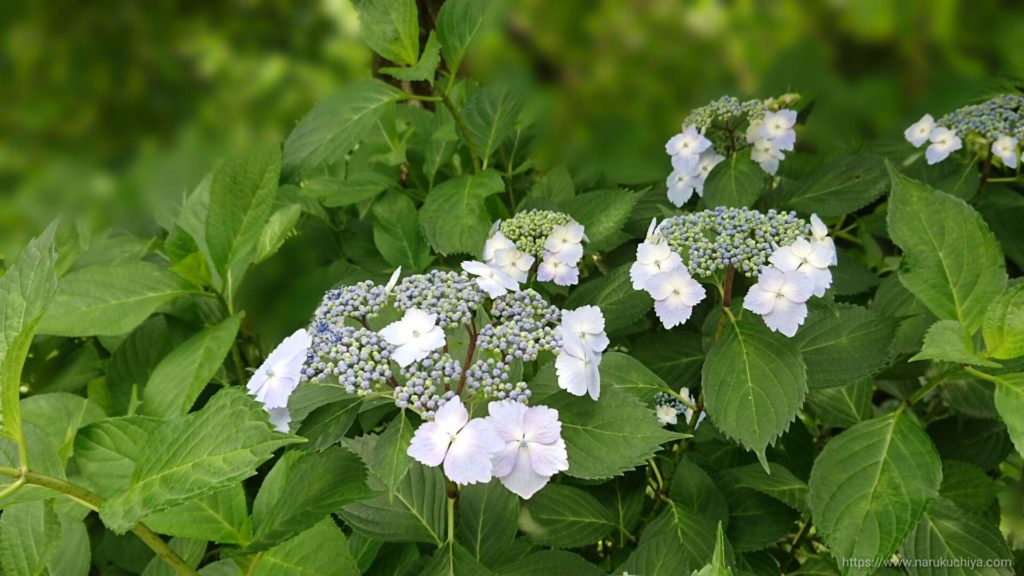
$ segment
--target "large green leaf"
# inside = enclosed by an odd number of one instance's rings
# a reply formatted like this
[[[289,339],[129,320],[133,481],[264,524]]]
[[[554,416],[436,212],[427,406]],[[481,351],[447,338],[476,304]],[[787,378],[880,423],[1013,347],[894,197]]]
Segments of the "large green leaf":
[[[692,511],[672,500],[666,503],[665,509],[649,523],[645,529],[645,534],[649,533],[653,535],[664,534],[669,535],[669,542],[681,548],[689,566],[702,566],[712,560],[715,548],[715,530],[716,522],[705,515]]]
[[[358,4],[362,37],[370,48],[388,60],[401,64],[412,65],[417,62],[419,53],[419,29],[417,5],[415,0],[363,0]]]
[[[460,65],[467,53],[471,50],[482,33],[484,33],[494,24],[498,2],[491,2],[475,0],[450,0],[445,2],[438,13],[436,26],[442,54],[453,76],[458,72]]]
[[[372,538],[387,542],[415,541],[441,545],[445,538],[446,506],[446,492],[444,476],[438,468],[428,468],[413,462],[394,496],[383,495],[373,499],[347,505],[338,513],[349,525]]]
[[[457,535],[460,542],[475,559],[486,565],[495,563],[512,543],[517,532],[517,520],[519,509],[519,500],[517,496],[505,488],[497,479],[485,484],[468,485],[461,488],[458,503],[460,512]]]
[[[491,576],[492,572],[475,559],[472,554],[457,542],[449,542],[436,552],[431,560],[418,574],[422,576]]]
[[[761,466],[754,464],[724,470],[722,475],[728,478],[733,486],[740,488],[751,489],[772,497],[802,513],[808,513],[808,486],[782,465],[773,462],[769,465],[771,473],[766,473]]]
[[[705,204],[710,207],[722,206],[739,207],[747,207],[752,205],[764,190],[765,186],[765,173],[755,162],[745,155],[734,154],[733,156],[715,166],[707,177],[703,190],[703,199]]]
[[[503,192],[505,185],[499,173],[493,170],[487,170],[474,175],[461,176],[447,180],[430,191],[419,213],[418,221],[430,245],[442,255],[457,253],[476,255],[481,252],[492,223],[485,205],[486,197]]]
[[[189,568],[195,569],[202,560],[206,551],[207,541],[183,538],[172,538],[167,545],[174,551]],[[153,556],[140,576],[175,576],[175,569],[171,568],[164,559],[159,556]]]
[[[485,167],[490,156],[512,132],[516,121],[525,103],[523,92],[517,87],[506,81],[485,85],[472,94],[467,101],[462,111],[470,136],[479,156]]]
[[[344,505],[373,496],[366,483],[366,470],[357,456],[343,447],[337,446],[324,451],[308,453],[292,451],[285,454],[267,475],[253,504],[253,522],[255,529],[255,537],[250,549],[266,548],[306,530]]]
[[[846,385],[827,388],[810,389],[807,399],[807,405],[812,408],[824,426],[846,428],[869,419],[873,416],[872,396],[874,391],[873,381],[866,379]]]
[[[652,300],[646,292],[633,290],[629,274],[629,263],[614,269],[606,275],[585,282],[572,292],[566,301],[565,308],[572,309],[588,304],[600,307],[605,317],[607,332],[612,333],[626,329],[642,318],[652,305]]]
[[[22,369],[38,324],[57,289],[56,256],[54,248],[54,239],[57,223],[53,223],[38,237],[30,242],[22,251],[12,265],[0,279],[0,418],[3,430],[21,435],[21,416],[19,406]]]
[[[1000,375],[996,380],[995,406],[1007,428],[1009,435],[1020,454],[1024,455],[1024,373]]]
[[[36,576],[46,573],[47,560],[58,544],[60,535],[60,524],[58,516],[54,511],[52,501],[40,501],[17,504],[6,508],[0,518],[0,567],[5,575],[14,576]]]
[[[402,98],[403,92],[381,81],[373,79],[351,83],[345,86],[319,104],[302,119],[289,135],[284,144],[281,168],[283,180],[292,181],[325,165],[340,161],[363,137],[383,113],[385,106]]]
[[[245,155],[228,159],[218,166],[213,175],[209,193],[209,204],[205,228],[205,238],[212,266],[216,270],[222,294],[231,295],[237,288],[247,267],[255,260],[258,243],[272,211],[274,199],[277,193],[281,164],[281,153],[277,146],[260,147]]]
[[[816,213],[824,218],[839,217],[854,211],[870,203],[883,194],[891,186],[886,174],[886,165],[881,157],[868,155],[841,155],[827,161],[818,168],[792,185],[784,189],[779,200],[784,207],[796,209],[806,213]]]
[[[248,576],[278,576],[284,574],[293,574],[305,576],[358,576],[360,573],[349,551],[347,540],[339,528],[330,519],[326,519],[315,526],[293,538],[282,543],[271,549],[261,553],[245,573]]]
[[[992,367],[998,367],[999,365],[991,361],[986,360],[977,355],[972,337],[960,323],[954,320],[940,320],[931,326],[926,333],[922,345],[921,351],[910,359],[910,361],[931,360]]]
[[[652,401],[654,396],[660,392],[666,393],[670,391],[668,385],[656,374],[650,370],[640,361],[626,354],[612,351],[603,355],[599,369],[601,378],[602,386],[616,389],[627,393],[645,402]]]
[[[731,568],[727,563],[726,556],[725,538],[721,524],[719,524],[716,537],[715,551],[712,560],[700,570],[694,573],[693,576],[735,576]]]
[[[89,576],[91,567],[91,544],[88,531],[83,520],[63,513],[55,506],[60,526],[59,540],[53,545],[47,560],[47,570],[51,576]]]
[[[1010,288],[991,303],[986,312],[983,323],[983,333],[987,356],[1000,359],[1008,359],[1024,355],[1024,284],[1019,284]]]
[[[374,243],[385,260],[393,266],[400,266],[411,272],[423,271],[433,259],[429,247],[421,235],[417,220],[417,210],[411,199],[398,192],[388,192],[382,196],[373,204],[372,213],[374,225],[373,230]]]
[[[582,489],[564,485],[550,484],[537,493],[529,500],[523,502],[519,522],[520,529],[532,540],[540,545],[561,548],[570,548],[590,545],[618,528],[614,513],[607,505]]]
[[[184,538],[244,546],[249,544],[253,537],[246,496],[242,483],[237,483],[232,486],[193,500],[188,501],[163,511],[147,515],[143,520],[148,527],[159,533]]]
[[[133,471],[131,488],[106,502],[101,508],[101,517],[106,525],[115,532],[124,532],[143,516],[219,490],[254,474],[257,466],[269,458],[277,448],[296,440],[273,431],[262,408],[250,397],[238,389],[225,389],[213,397],[202,410],[168,421],[150,435],[147,450],[142,453]]]
[[[678,327],[672,330],[657,330],[644,335],[634,343],[631,354],[645,366],[672,386],[694,386],[699,383],[701,370],[705,357],[700,334],[684,327]]]
[[[965,510],[983,511],[988,510],[997,493],[997,487],[995,481],[982,470],[974,465],[956,460],[943,460],[942,464],[943,472],[943,478],[940,490],[940,495]]]
[[[565,203],[564,210],[585,227],[588,240],[587,248],[597,251],[609,250],[623,243],[629,238],[622,230],[630,214],[642,196],[643,192],[634,192],[624,189],[609,189],[595,191],[575,196]]]
[[[963,510],[944,498],[937,498],[929,504],[916,528],[907,538],[902,547],[903,555],[907,561],[907,571],[912,576],[1012,576],[1014,572],[1011,552],[999,529],[999,523],[984,519],[972,512]],[[977,563],[970,565],[963,565],[965,560]]]
[[[25,422],[34,424],[50,438],[57,449],[57,455],[61,462],[66,462],[72,453],[76,436],[79,429],[104,418],[105,414],[96,404],[87,399],[77,395],[66,393],[50,393],[27,397],[21,404],[22,415]]]
[[[856,425],[838,435],[827,444],[815,462],[809,482],[809,500],[816,528],[836,558],[883,559],[892,555],[917,524],[928,503],[937,496],[941,480],[941,465],[935,447],[922,429],[901,411]],[[857,566],[843,566],[843,574],[873,574],[873,569]]]
[[[656,533],[649,530],[644,531],[637,546],[623,564],[613,573],[641,574],[648,576],[675,576],[687,574],[690,569],[686,553],[673,533]]]
[[[86,486],[103,498],[110,498],[127,491],[130,487],[136,463],[149,443],[150,437],[162,423],[159,419],[137,416],[110,418],[93,423],[80,430],[76,436],[74,451],[76,464]]]
[[[497,567],[495,574],[499,576],[549,576],[553,574],[580,576],[604,576],[605,572],[576,554],[562,550],[540,550],[510,564]]]
[[[142,414],[158,417],[173,417],[187,412],[205,387],[217,372],[234,343],[241,321],[241,316],[235,315],[214,326],[208,327],[187,340],[162,359],[151,374],[143,390]]]
[[[574,396],[557,389],[553,363],[549,363],[540,370],[531,384],[535,402],[541,403],[558,410],[568,454],[569,465],[568,476],[587,479],[604,479],[618,475],[641,464],[658,450],[661,444],[682,436],[664,429],[658,422],[652,410],[634,397],[613,387],[603,387],[599,403],[588,398]]]
[[[181,278],[160,266],[146,262],[127,261],[81,269],[70,273],[62,279],[51,304],[39,325],[39,333],[63,336],[114,336],[130,332],[162,305],[177,297],[191,292],[192,288]]]
[[[793,341],[783,336],[769,331],[759,319],[747,315],[737,321],[731,322],[721,337],[709,351],[702,372],[702,387],[708,414],[718,429],[757,454],[764,464],[765,449],[787,430],[803,403],[807,392],[806,372],[800,353]]]
[[[890,348],[897,326],[896,319],[882,316],[871,310],[857,306],[814,306],[805,324],[793,338],[797,345],[807,369],[807,377],[809,388],[821,388],[845,385],[865,378],[882,369],[888,361],[891,353]]]
[[[980,328],[988,304],[1003,292],[1006,281],[1005,260],[995,237],[977,212],[964,202],[890,170],[892,185],[888,216],[888,227],[891,238],[904,251],[899,275],[901,283],[940,319],[956,320],[971,333]]]

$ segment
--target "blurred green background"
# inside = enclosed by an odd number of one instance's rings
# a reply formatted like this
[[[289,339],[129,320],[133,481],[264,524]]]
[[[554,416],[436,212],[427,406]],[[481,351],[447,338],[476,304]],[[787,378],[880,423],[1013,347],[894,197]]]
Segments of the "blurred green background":
[[[468,64],[470,74],[483,78],[515,68],[529,70],[541,85],[543,124],[551,129],[537,160],[543,167],[565,162],[579,179],[624,184],[663,181],[668,167],[662,147],[690,108],[725,93],[759,98],[795,90],[814,103],[814,111],[800,138],[803,151],[852,147],[871,138],[899,138],[902,128],[928,110],[937,115],[991,92],[1014,90],[1024,70],[1024,2],[989,0],[830,0],[824,1],[510,0],[502,33],[483,42]],[[171,220],[179,202],[217,159],[256,144],[280,141],[308,108],[342,84],[372,74],[373,57],[359,40],[358,10],[350,0],[97,1],[16,0],[0,6],[0,260],[12,257],[23,243],[59,213],[71,214],[86,233],[110,227],[150,237]],[[287,247],[290,257],[272,259],[258,270],[255,292],[276,293],[292,279],[295,266],[320,267],[324,272],[308,283],[309,303],[282,313],[281,325],[304,322],[299,316],[338,273],[339,252],[323,253],[309,240]]]

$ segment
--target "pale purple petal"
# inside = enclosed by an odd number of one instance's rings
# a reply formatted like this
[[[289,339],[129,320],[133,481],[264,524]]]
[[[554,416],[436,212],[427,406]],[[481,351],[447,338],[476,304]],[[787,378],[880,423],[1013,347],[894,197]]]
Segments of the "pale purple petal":
[[[455,396],[443,404],[435,413],[434,422],[450,435],[456,434],[466,425],[469,420],[469,415],[460,397]]]
[[[566,447],[563,440],[559,439],[550,444],[532,443],[525,449],[529,456],[531,467],[535,473],[548,477],[552,476],[560,471],[568,470],[568,464]]]
[[[506,446],[496,434],[490,424],[484,418],[476,418],[467,423],[452,441],[444,461],[444,471],[447,478],[460,485],[488,482],[492,476],[492,457]]]
[[[548,483],[550,476],[541,475],[534,472],[530,463],[529,455],[526,450],[518,450],[516,462],[509,474],[500,477],[502,484],[512,492],[524,499],[528,499]]]
[[[407,451],[408,456],[427,466],[439,466],[444,460],[451,441],[451,435],[435,422],[424,422],[415,432]]]

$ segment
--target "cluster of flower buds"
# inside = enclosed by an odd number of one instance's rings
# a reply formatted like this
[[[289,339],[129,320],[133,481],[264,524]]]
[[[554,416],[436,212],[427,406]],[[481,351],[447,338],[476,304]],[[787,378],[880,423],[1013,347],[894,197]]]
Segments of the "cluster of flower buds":
[[[659,224],[652,220],[645,240],[637,246],[637,258],[629,271],[634,289],[646,291],[655,300],[655,313],[667,329],[683,324],[689,319],[693,308],[705,298],[707,292],[691,274],[707,279],[720,270],[731,270],[758,280],[744,300],[744,307],[763,316],[768,327],[792,337],[807,315],[806,301],[812,296],[822,296],[831,284],[832,277],[829,267],[837,263],[835,247],[822,221],[814,214],[809,225],[791,212],[769,211],[763,214],[752,209],[719,207],[715,209],[672,217]]]
[[[520,282],[526,282],[531,265],[538,261],[536,280],[543,282],[553,282],[560,286],[577,285],[579,278],[578,266],[583,256],[583,242],[587,240],[583,226],[564,213],[546,210],[528,210],[517,214],[511,219],[497,222],[492,229],[492,234],[485,244],[483,256],[485,263]]]
[[[705,182],[714,167],[726,158],[717,151],[723,150],[728,154],[736,153],[743,142],[737,142],[737,136],[746,121],[744,133],[746,142],[751,148],[751,157],[765,172],[774,175],[786,152],[794,149],[797,112],[784,107],[797,99],[792,94],[773,99],[741,101],[731,96],[723,97],[691,112],[683,122],[681,132],[670,139],[665,146],[666,153],[671,157],[672,171],[666,182],[669,200],[678,207],[684,204],[695,194],[702,196]]]
[[[989,152],[1007,168],[1015,169],[1023,158],[1019,146],[1024,137],[1024,97],[1017,95],[1000,95],[981,103],[962,107],[936,120],[930,114],[926,114],[918,121],[905,130],[904,135],[907,141],[919,148],[928,142],[925,152],[926,162],[931,165],[943,161],[953,153],[963,148],[965,139],[970,143],[977,143],[982,150]]]
[[[681,416],[684,424],[690,419],[696,405],[688,389],[684,387],[680,389],[678,397],[672,394],[665,392],[656,393],[653,399],[656,415],[662,426],[677,425]],[[705,419],[707,413],[701,412],[697,420],[697,425]]]

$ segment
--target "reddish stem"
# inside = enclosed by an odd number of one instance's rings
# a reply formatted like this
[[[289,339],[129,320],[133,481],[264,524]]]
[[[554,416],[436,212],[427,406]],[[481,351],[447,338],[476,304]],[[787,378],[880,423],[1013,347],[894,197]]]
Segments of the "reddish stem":
[[[727,269],[724,282],[723,293],[723,308],[729,308],[731,304],[731,299],[733,283],[735,272],[735,268],[730,265]]]

